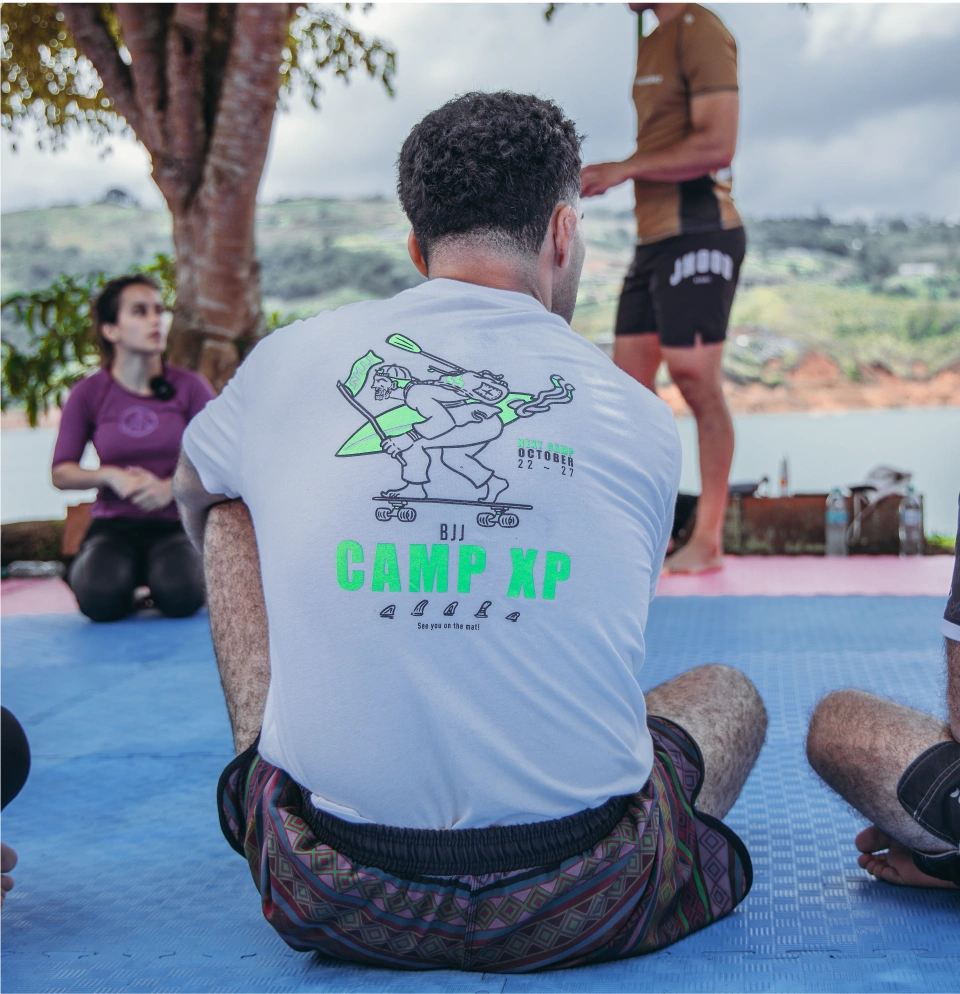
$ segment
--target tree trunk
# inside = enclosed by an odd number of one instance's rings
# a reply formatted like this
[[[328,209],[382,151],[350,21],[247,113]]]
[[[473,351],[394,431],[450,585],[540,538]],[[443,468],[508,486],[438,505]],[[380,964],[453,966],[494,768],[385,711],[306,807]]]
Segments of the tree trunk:
[[[101,4],[63,4],[64,15],[78,45],[95,66],[113,104],[151,155],[153,177],[172,214],[177,271],[177,298],[168,354],[172,363],[201,371],[219,392],[232,375],[241,355],[262,333],[259,268],[254,245],[256,197],[268,149],[278,94],[283,49],[295,8],[291,3],[195,4],[115,4],[130,59],[122,60],[104,17]]]
[[[168,352],[170,363],[202,372],[218,393],[233,374],[239,362],[241,350],[245,352],[261,335],[263,327],[260,299],[260,278],[254,239],[255,194],[250,203],[236,202],[242,198],[204,193],[187,210],[173,213],[173,232],[177,266],[177,296]]]
[[[199,370],[219,392],[232,375],[239,361],[238,345],[250,347],[262,332],[259,266],[255,256],[254,235],[257,192],[267,154],[277,99],[277,75],[292,9],[288,4],[244,4],[237,7],[221,84],[217,89],[212,131],[206,144],[200,183],[193,196],[165,195],[173,215],[178,291],[169,351],[171,362]]]

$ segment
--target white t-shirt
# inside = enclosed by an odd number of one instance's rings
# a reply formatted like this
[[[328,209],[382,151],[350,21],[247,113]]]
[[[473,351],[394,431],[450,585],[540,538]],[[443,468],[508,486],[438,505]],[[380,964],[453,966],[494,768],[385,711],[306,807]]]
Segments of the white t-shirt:
[[[245,499],[255,524],[269,626],[271,674],[259,752],[311,791],[318,807],[347,820],[416,828],[455,829],[525,823],[562,817],[641,789],[652,767],[652,747],[638,675],[644,660],[644,627],[669,538],[680,470],[680,445],[670,408],[529,295],[436,278],[387,300],[349,305],[277,331],[257,345],[225,389],[190,424],[182,442],[207,491]],[[378,429],[400,447],[383,452]]]

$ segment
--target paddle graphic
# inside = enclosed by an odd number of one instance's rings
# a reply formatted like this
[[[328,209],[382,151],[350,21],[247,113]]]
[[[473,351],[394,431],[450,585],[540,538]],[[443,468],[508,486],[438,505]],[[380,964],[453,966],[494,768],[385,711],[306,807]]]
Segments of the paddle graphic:
[[[421,355],[440,363],[444,366],[452,373],[458,374],[466,371],[462,367],[452,363],[439,357],[424,351],[418,344],[405,336],[398,334],[392,334],[386,340],[387,343],[397,348],[410,353]],[[435,371],[441,372],[444,370],[437,370]]]

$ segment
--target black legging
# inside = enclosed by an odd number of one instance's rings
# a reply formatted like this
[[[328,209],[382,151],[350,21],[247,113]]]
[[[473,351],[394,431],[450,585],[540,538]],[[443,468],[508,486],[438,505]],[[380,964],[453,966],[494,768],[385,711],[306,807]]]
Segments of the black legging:
[[[178,522],[116,518],[94,520],[69,571],[68,581],[77,599],[81,611],[93,621],[105,622],[124,618],[133,608],[135,587],[148,585],[154,605],[164,614],[171,617],[186,617],[195,613],[204,602],[205,595],[201,562]]]
[[[30,767],[30,751],[26,736],[19,722],[9,710],[4,707],[0,709],[0,745],[2,760],[0,764],[0,808],[4,808],[19,793],[27,779]]]

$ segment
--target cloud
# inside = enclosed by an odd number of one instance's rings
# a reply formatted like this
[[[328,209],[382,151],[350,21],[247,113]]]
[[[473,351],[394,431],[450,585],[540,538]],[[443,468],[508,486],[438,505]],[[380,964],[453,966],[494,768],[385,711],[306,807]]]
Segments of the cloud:
[[[734,166],[737,196],[745,211],[758,215],[808,212],[817,204],[838,214],[959,216],[960,108],[956,53],[960,48],[960,4],[822,4],[805,9],[785,4],[719,4],[716,9],[739,41],[742,115],[738,156]],[[621,4],[565,4],[547,25],[541,4],[381,4],[366,14],[353,7],[356,23],[394,45],[398,54],[397,97],[391,100],[377,83],[357,75],[348,85],[329,79],[317,114],[297,98],[277,120],[260,192],[263,200],[299,195],[338,196],[393,195],[395,157],[408,130],[420,117],[456,94],[473,89],[516,89],[556,99],[586,135],[585,156],[592,161],[624,157],[632,151],[636,126],[630,91],[636,55],[637,19]],[[6,211],[31,205],[95,199],[111,186],[123,186],[153,205],[161,201],[148,176],[149,158],[135,142],[115,142],[113,155],[102,161],[89,141],[74,139],[66,155],[42,154],[26,146],[18,156],[1,150],[0,206]],[[603,203],[628,208],[631,194],[627,184],[605,196]]]
[[[885,50],[889,54],[906,46],[941,42],[945,38],[955,38],[960,32],[960,6],[953,4],[877,4],[818,4],[811,11],[810,24],[804,49],[807,56],[817,61],[838,57],[846,59],[851,51],[868,51]]]
[[[797,134],[789,137],[778,133],[768,138],[755,138],[738,160],[736,196],[745,213],[807,214],[816,205],[832,216],[848,218],[900,213],[958,217],[957,191],[960,187],[960,105],[946,108],[935,102],[862,119],[848,130],[825,139]]]

